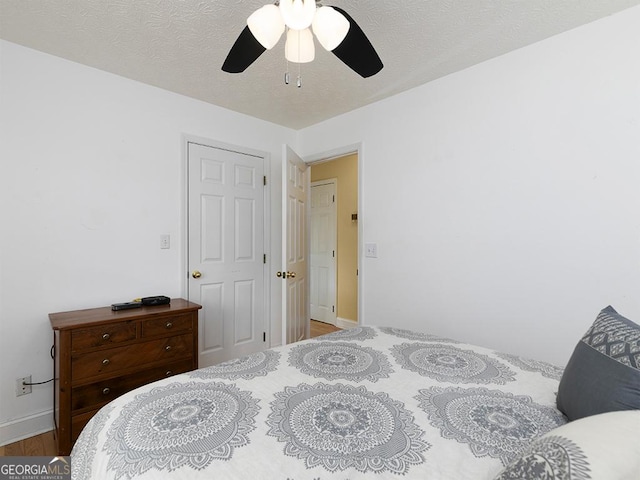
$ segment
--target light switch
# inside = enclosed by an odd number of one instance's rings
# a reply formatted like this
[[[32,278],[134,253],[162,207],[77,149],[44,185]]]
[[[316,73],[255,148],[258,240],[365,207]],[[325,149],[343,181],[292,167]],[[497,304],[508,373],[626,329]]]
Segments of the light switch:
[[[365,243],[365,257],[376,258],[377,258],[377,244],[375,243]]]

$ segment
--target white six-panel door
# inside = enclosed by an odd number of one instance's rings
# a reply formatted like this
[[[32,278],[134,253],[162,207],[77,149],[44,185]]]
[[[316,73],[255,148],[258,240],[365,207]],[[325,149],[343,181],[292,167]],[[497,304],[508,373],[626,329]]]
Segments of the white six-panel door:
[[[284,328],[283,336],[286,343],[292,343],[308,337],[309,331],[309,299],[307,293],[309,289],[307,272],[308,264],[308,248],[307,239],[308,234],[307,211],[310,183],[310,169],[290,147],[284,146],[283,185],[283,258],[284,270],[279,273],[284,282],[282,308],[283,308]]]
[[[199,339],[199,366],[203,367],[265,349],[264,334],[266,330],[265,293],[264,182],[264,158],[199,144],[188,143],[188,254],[189,274],[188,299],[201,305]]]
[[[337,242],[336,211],[336,185],[334,181],[315,182],[311,184],[310,219],[310,315],[312,319],[336,325],[336,256]]]

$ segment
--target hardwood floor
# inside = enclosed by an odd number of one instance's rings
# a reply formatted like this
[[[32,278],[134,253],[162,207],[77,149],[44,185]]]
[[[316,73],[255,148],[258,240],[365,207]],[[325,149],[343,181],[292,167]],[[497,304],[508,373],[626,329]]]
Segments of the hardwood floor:
[[[10,444],[4,446],[0,446],[0,456],[54,456],[57,454],[53,431],[51,431]]]
[[[341,330],[341,329],[332,325],[319,321],[311,320],[310,325],[310,337],[313,338],[322,335],[330,333]]]
[[[56,456],[56,449],[53,431],[32,437],[10,444],[4,446],[0,446],[0,456]],[[341,330],[341,329],[332,325],[317,321],[312,320],[310,327],[310,337],[315,337]]]

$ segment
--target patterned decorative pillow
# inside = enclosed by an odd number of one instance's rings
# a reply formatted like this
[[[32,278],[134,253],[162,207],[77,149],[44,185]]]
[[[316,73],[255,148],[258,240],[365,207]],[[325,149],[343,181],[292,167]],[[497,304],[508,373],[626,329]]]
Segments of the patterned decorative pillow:
[[[606,412],[623,410],[640,409],[640,326],[620,315],[610,305],[600,312],[593,324],[577,345],[565,369],[559,385],[557,400],[557,407],[571,420]]]
[[[636,479],[640,470],[640,442],[638,437],[640,428],[640,410],[611,412],[587,417],[561,426],[534,440],[524,452],[510,463],[494,480],[584,480],[591,479],[624,480]]]

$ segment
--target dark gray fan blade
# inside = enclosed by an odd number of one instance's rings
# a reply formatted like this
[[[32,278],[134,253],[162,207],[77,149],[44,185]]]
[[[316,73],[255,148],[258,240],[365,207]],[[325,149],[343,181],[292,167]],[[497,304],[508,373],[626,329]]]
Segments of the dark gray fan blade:
[[[349,67],[364,78],[377,74],[383,67],[383,63],[372,45],[362,30],[352,18],[345,11],[338,7],[332,6],[335,10],[344,15],[350,24],[349,30],[344,40],[332,52]]]
[[[238,73],[242,72],[252,64],[266,49],[255,38],[252,34],[248,26],[246,26],[241,33],[233,45],[222,66],[222,70],[229,73]]]

